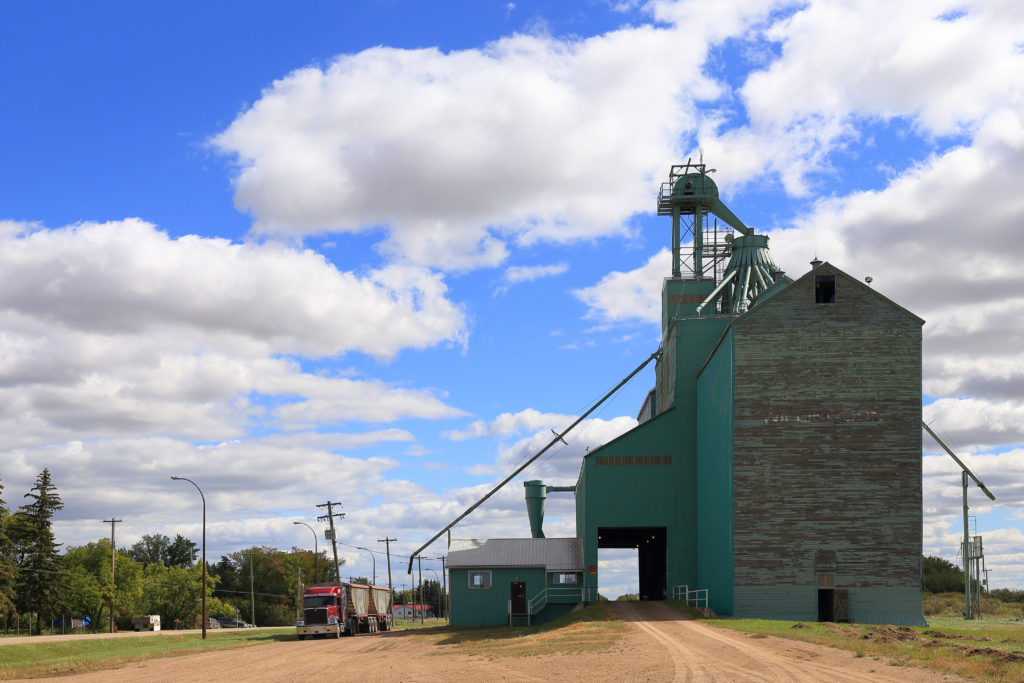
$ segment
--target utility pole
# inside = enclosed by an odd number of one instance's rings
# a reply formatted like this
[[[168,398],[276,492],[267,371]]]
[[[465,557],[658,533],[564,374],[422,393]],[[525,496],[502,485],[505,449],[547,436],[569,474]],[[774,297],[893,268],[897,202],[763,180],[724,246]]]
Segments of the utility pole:
[[[421,618],[421,624],[425,623],[424,622],[424,613],[423,594],[422,571],[422,560],[421,556],[417,556],[418,563],[419,577],[419,603]]]
[[[253,569],[255,548],[250,550],[250,583],[251,605],[251,615],[252,625],[256,627],[255,614],[254,591],[254,573]]]
[[[302,569],[300,565],[297,570],[298,571],[297,584],[296,613],[297,618],[303,615],[303,596]]]
[[[345,513],[333,513],[333,506],[342,507],[341,503],[328,501],[324,504],[319,504],[315,507],[321,508],[326,507],[329,514],[322,516],[318,516],[318,521],[322,521],[327,520],[329,524],[329,537],[332,543],[333,553],[335,565],[335,570],[337,584],[341,585],[340,576],[340,569],[337,552],[336,541],[336,536],[334,522],[334,517],[345,518]]]
[[[392,597],[390,601],[391,603],[390,612],[393,620],[394,619],[393,612],[393,606],[394,600],[391,568],[390,561],[390,542],[397,542],[398,538],[393,538],[385,537],[385,539],[378,539],[378,542],[385,542],[386,545],[386,549],[389,585],[389,590]]]
[[[111,524],[111,589],[109,609],[109,632],[114,633],[114,591],[116,587],[115,576],[115,560],[116,556],[115,543],[115,524],[123,521],[112,517],[110,520],[103,520],[103,522]]]

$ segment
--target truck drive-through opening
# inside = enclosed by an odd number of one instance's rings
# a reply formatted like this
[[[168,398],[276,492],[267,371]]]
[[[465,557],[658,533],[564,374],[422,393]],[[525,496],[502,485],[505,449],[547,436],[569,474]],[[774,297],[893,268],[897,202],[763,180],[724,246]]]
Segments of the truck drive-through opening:
[[[665,527],[598,527],[598,548],[633,548],[637,550],[638,566],[639,600],[662,600],[667,598],[667,531]]]

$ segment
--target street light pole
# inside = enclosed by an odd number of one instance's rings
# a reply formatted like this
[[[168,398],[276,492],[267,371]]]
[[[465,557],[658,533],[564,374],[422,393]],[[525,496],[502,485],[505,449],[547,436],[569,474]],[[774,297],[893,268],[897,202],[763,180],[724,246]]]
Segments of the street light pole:
[[[318,580],[318,554],[317,535],[314,529],[309,524],[304,522],[294,521],[293,525],[303,525],[310,529],[314,538],[314,554],[315,552],[314,561],[314,578],[313,583],[316,584]]]
[[[201,496],[203,513],[202,520],[202,623],[202,637],[205,641],[207,637],[206,587],[206,559],[205,546],[206,524],[206,514],[205,497],[200,487],[193,481],[187,478],[181,477],[171,476],[171,480],[183,480],[192,484],[199,492]]]
[[[365,550],[370,553],[373,564],[373,577],[372,584],[376,586],[376,576],[375,561],[375,557],[372,551],[367,548],[363,547],[357,547],[357,549]]]

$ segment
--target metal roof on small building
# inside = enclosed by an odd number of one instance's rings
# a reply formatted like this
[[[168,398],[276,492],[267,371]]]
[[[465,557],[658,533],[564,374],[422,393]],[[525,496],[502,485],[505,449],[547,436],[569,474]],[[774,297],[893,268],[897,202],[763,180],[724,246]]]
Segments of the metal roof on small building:
[[[583,565],[582,538],[517,538],[515,539],[453,539],[449,547],[447,566],[451,568],[484,567],[543,567],[548,571],[582,571]]]

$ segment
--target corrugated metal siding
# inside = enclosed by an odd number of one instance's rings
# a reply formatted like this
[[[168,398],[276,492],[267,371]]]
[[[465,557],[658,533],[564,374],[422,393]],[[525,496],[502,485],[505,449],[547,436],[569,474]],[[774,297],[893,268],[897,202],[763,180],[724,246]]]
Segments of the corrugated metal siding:
[[[659,415],[675,406],[675,394],[676,360],[678,339],[674,325],[670,330],[662,346],[662,354],[656,365],[657,376],[656,385],[656,408]]]
[[[696,587],[708,589],[710,606],[717,615],[732,615],[734,608],[733,573],[733,485],[732,455],[733,419],[733,346],[731,331],[727,334],[698,378],[697,487],[697,546],[699,550]]]
[[[815,605],[815,552],[835,550],[837,586],[850,588],[852,619],[861,620],[855,609],[855,596],[865,587],[919,590],[921,546],[921,320],[826,263],[735,322],[734,540],[737,617],[742,610],[765,614],[758,605],[775,604],[776,614],[800,613],[811,619],[803,600]],[[814,304],[814,274],[836,275],[836,303]],[[767,588],[791,587],[802,598],[790,608],[764,595]],[[920,600],[902,619],[920,619]]]
[[[519,538],[515,539],[453,539],[449,547],[447,566],[452,567],[501,567],[534,566],[544,567],[548,571],[579,571],[583,570],[582,555],[582,541],[578,538]]]
[[[511,582],[523,580],[526,584],[526,597],[528,601],[544,590],[546,577],[543,569],[537,568],[482,568],[487,571],[491,571],[492,587],[486,590],[471,590],[468,586],[468,568],[451,569],[451,624],[458,626],[502,625],[508,623],[508,602],[511,598]]]
[[[551,604],[549,603],[543,611],[533,617],[532,624],[541,624],[550,622],[569,613],[575,608],[576,604]]]
[[[668,528],[667,560],[669,567],[682,567],[688,560],[692,562],[693,529],[682,528],[679,521],[686,518],[686,508],[691,502],[686,494],[691,485],[680,461],[688,461],[692,467],[692,453],[687,459],[680,456],[679,422],[674,408],[637,427],[585,456],[581,481],[586,483],[583,490],[577,489],[577,530],[583,537],[583,564],[585,568],[598,565],[598,549],[597,528],[602,527],[636,527],[663,526]],[[596,465],[597,456],[646,455],[673,455],[672,465]],[[597,587],[599,577],[584,570],[586,586]]]
[[[675,321],[658,368],[658,410],[673,405],[655,417],[585,456],[577,493],[577,532],[584,540],[584,566],[597,565],[597,528],[602,527],[667,527],[666,586],[687,584],[697,588],[697,498],[696,494],[697,460],[697,373],[729,322],[729,318],[695,318]],[[639,464],[597,466],[599,457],[604,462],[667,462],[671,457],[671,465]],[[587,586],[597,586],[598,576],[587,573]],[[674,405],[665,402],[662,397],[667,389],[674,398]]]

